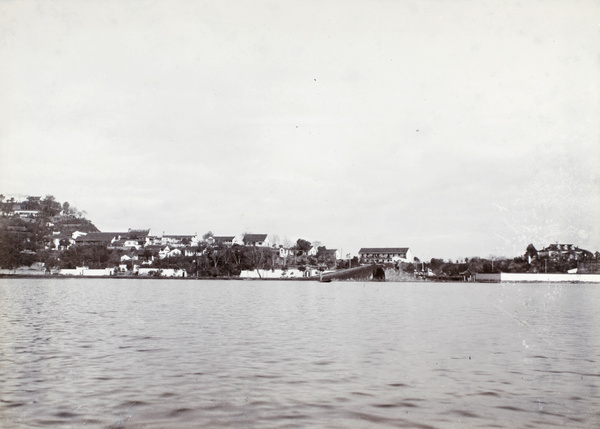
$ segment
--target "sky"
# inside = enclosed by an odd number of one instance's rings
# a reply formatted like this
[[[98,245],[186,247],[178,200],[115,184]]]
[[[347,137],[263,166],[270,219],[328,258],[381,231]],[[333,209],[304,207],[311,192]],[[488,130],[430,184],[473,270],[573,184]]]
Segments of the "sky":
[[[283,242],[302,238],[355,255],[361,247],[409,247],[421,260],[522,255],[530,242],[539,248],[555,243],[570,243],[592,251],[600,250],[600,2],[559,0],[497,1],[362,1],[162,1],[153,0],[25,1],[0,0],[0,193],[50,196],[79,208],[104,232],[150,227],[152,233],[238,235],[246,232],[274,234]]]

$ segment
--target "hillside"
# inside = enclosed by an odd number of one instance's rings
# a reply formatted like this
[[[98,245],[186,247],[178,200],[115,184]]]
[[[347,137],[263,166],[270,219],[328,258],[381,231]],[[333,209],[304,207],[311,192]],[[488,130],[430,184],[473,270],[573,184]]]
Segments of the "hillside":
[[[48,195],[44,198],[28,196],[23,201],[16,201],[14,197],[7,200],[0,194],[0,268],[12,268],[22,265],[29,265],[34,261],[44,260],[46,253],[54,248],[56,238],[70,237],[75,231],[90,232],[99,232],[98,228],[79,211],[67,202],[61,204],[55,200],[52,195]]]
[[[61,234],[71,235],[73,232],[78,231],[89,233],[92,232],[99,232],[99,230],[90,220],[83,218],[61,217],[55,220],[53,230],[57,231]]]

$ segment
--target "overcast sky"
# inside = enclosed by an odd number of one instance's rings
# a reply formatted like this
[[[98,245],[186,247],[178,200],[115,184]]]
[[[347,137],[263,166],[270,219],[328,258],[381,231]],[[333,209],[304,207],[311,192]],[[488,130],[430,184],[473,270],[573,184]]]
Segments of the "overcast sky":
[[[52,195],[81,209],[103,232],[151,227],[152,233],[233,235],[247,232],[275,234],[293,241],[300,237],[354,254],[362,247],[409,247],[420,259],[521,255],[529,243],[542,247],[555,242],[572,243],[593,251],[600,250],[600,2],[594,1],[295,1],[22,1],[0,0],[0,192],[6,194]]]

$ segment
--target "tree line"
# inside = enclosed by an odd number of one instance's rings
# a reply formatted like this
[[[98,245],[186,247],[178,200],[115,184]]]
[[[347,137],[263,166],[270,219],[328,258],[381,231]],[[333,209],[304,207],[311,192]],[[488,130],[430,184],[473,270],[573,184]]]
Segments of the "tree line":
[[[294,247],[291,255],[281,258],[278,248],[251,246],[200,243],[197,247],[191,247],[193,254],[167,257],[160,259],[157,252],[142,248],[138,251],[134,251],[119,249],[110,249],[102,245],[74,245],[59,253],[51,251],[40,252],[39,256],[48,270],[63,269],[72,269],[83,265],[92,269],[114,268],[128,274],[134,273],[134,266],[149,268],[185,270],[189,276],[206,277],[235,277],[245,270],[287,270],[294,268],[304,271],[310,267],[319,267],[323,270],[327,269],[348,267],[349,261],[337,261],[328,259],[321,255],[310,256],[305,249]],[[358,264],[358,259],[354,258],[350,263]],[[128,256],[125,261],[122,256]]]
[[[51,238],[55,232],[63,232],[69,234],[76,230],[88,232],[99,231],[89,220],[85,219],[85,213],[78,210],[67,202],[59,203],[52,194],[41,197],[29,196],[26,200],[18,202],[12,197],[7,199],[4,195],[0,193],[0,268],[12,269],[22,266],[30,266],[36,262],[44,262],[55,255],[45,249],[51,245]],[[16,216],[14,212],[18,207],[18,210],[35,211],[37,215]]]

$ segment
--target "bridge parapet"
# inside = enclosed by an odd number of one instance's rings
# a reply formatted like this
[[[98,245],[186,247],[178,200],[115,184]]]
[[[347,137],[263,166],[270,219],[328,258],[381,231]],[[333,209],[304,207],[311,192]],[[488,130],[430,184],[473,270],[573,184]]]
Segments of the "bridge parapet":
[[[385,281],[385,271],[383,266],[379,265],[365,265],[363,266],[357,267],[330,272],[322,274],[319,278],[320,281],[325,282],[329,282],[333,280],[346,280],[369,281]]]

